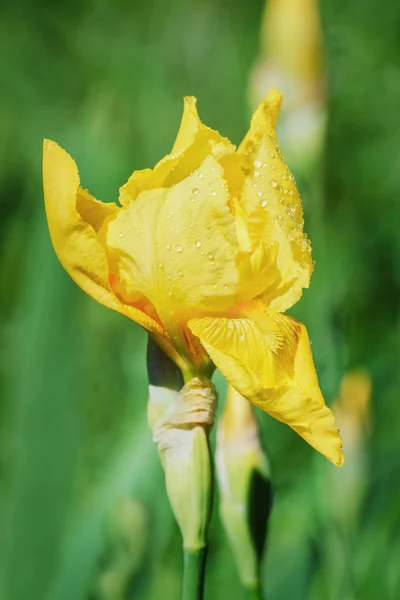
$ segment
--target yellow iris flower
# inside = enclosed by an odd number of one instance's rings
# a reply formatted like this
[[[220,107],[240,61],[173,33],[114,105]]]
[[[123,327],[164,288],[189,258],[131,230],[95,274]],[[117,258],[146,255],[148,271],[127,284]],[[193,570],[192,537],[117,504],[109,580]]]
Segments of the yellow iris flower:
[[[316,449],[337,465],[343,464],[340,437],[331,411],[325,404],[318,384],[306,328],[296,320],[282,314],[300,298],[303,288],[308,286],[312,268],[311,248],[303,230],[302,206],[293,177],[283,159],[275,131],[281,100],[279,92],[273,89],[255,112],[248,132],[238,149],[217,132],[205,126],[199,118],[194,97],[185,98],[182,122],[172,151],[152,169],[136,171],[120,190],[119,205],[101,203],[81,187],[77,167],[72,158],[53,141],[44,141],[44,187],[47,216],[53,244],[60,261],[75,282],[98,302],[129,317],[147,329],[164,350],[181,368],[186,378],[211,374],[215,364],[235,389],[252,403],[291,427]]]

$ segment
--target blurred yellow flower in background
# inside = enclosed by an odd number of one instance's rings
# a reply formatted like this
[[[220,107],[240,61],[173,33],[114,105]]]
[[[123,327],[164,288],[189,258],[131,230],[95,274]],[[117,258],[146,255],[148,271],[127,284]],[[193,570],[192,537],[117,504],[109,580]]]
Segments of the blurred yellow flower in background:
[[[217,132],[205,126],[198,118],[195,98],[186,98],[181,126],[172,151],[153,168],[135,172],[120,190],[120,205],[100,203],[81,187],[77,168],[72,158],[53,141],[44,142],[44,187],[47,216],[53,244],[61,263],[80,287],[99,302],[126,315],[143,326],[181,368],[186,379],[212,373],[215,364],[235,389],[252,403],[288,425],[336,465],[343,464],[341,442],[332,413],[325,404],[319,388],[306,329],[301,323],[282,314],[300,298],[303,287],[308,287],[312,268],[311,247],[304,233],[301,203],[293,177],[283,159],[274,130],[282,99],[278,91],[272,90],[254,113],[249,131],[238,149]]]
[[[280,136],[283,147],[294,168],[308,170],[320,158],[326,127],[326,109],[325,104],[326,88],[324,70],[323,35],[318,0],[267,0],[263,15],[260,39],[260,53],[252,72],[250,90],[252,102],[255,106],[271,87],[279,87],[285,96],[285,108],[280,128]]]

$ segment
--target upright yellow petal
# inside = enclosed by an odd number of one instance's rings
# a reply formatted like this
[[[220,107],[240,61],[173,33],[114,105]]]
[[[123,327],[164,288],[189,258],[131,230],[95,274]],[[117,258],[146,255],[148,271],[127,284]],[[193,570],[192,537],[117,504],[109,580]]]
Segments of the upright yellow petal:
[[[43,154],[43,177],[46,211],[51,237],[55,251],[62,265],[76,283],[89,295],[100,303],[131,318],[154,333],[164,335],[160,325],[137,308],[123,304],[114,294],[109,284],[109,271],[105,251],[96,233],[107,220],[115,218],[120,209],[114,204],[102,204],[80,187],[80,181],[77,166],[69,154],[54,142],[45,139]]]
[[[231,319],[207,317],[189,320],[189,327],[200,340],[215,364],[236,390],[254,404],[278,420],[288,424],[312,446],[338,466],[343,465],[343,456],[341,450],[341,440],[331,411],[325,404],[318,383],[306,329],[302,324],[289,317],[269,312],[256,305],[247,310],[245,317]]]
[[[293,177],[284,161],[276,137],[275,126],[281,103],[281,95],[276,90],[272,90],[254,113],[249,131],[237,151],[246,157],[251,168],[246,178],[239,198],[239,202],[248,233],[248,251],[256,249],[260,241],[265,245],[266,252],[277,251],[275,276],[266,279],[262,300],[274,310],[283,312],[295,303],[301,295],[303,287],[308,287],[312,266],[310,246],[303,230],[304,223],[301,202]],[[253,277],[258,294],[259,274],[256,270]]]
[[[165,187],[170,187],[187,178],[203,161],[210,153],[218,160],[227,154],[234,154],[235,146],[226,138],[222,137],[219,133],[204,125],[200,119],[196,107],[196,99],[192,97],[184,97],[184,110],[179,131],[171,153],[165,157],[152,169],[146,169],[139,171],[135,171],[128,181],[120,190],[120,201],[123,206],[136,199],[142,191]]]
[[[124,300],[130,302],[138,292],[144,294],[156,308],[167,330],[174,331],[191,316],[211,314],[225,310],[231,306],[237,293],[238,273],[236,266],[237,249],[233,221],[228,205],[229,196],[222,168],[213,156],[209,155],[198,169],[174,187],[142,192],[135,201],[128,204],[108,226],[107,240],[118,275],[125,283]]]

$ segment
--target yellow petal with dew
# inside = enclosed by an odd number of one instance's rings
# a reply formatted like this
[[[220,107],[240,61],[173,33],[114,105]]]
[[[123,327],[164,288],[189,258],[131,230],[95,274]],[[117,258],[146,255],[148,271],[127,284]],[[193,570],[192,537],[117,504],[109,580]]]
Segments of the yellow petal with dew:
[[[273,278],[267,278],[262,300],[274,310],[282,312],[291,306],[300,298],[303,288],[308,286],[312,270],[312,262],[310,245],[303,231],[304,222],[301,201],[293,177],[284,161],[276,136],[276,123],[282,99],[281,94],[276,90],[272,90],[254,113],[249,130],[237,152],[244,155],[251,166],[251,171],[245,178],[239,201],[248,231],[248,245],[254,250],[261,240],[267,250],[276,243],[278,250],[276,257],[276,271]],[[258,273],[252,279],[257,282]]]
[[[107,242],[119,277],[126,282],[124,299],[129,302],[138,293],[144,294],[155,307],[166,329],[170,331],[192,316],[211,314],[223,311],[233,304],[238,289],[238,272],[236,266],[237,249],[233,219],[228,206],[229,195],[222,168],[213,156],[209,155],[198,169],[173,187],[142,192],[134,202],[128,204],[108,226]]]
[[[306,328],[300,323],[289,317],[273,313],[256,305],[246,311],[245,317],[231,319],[210,317],[190,320],[188,325],[194,334],[198,336],[214,363],[235,389],[251,402],[278,420],[289,425],[312,446],[336,465],[341,466],[344,460],[341,448],[341,441],[332,412],[325,404],[318,383]]]
[[[207,155],[212,154],[218,161],[227,154],[234,155],[235,147],[228,139],[223,137],[216,131],[204,125],[200,119],[196,107],[196,99],[192,97],[184,97],[184,110],[179,131],[171,153],[165,157],[152,169],[146,169],[139,171],[135,171],[126,184],[121,187],[119,200],[123,206],[136,199],[142,191],[165,187],[171,187],[188,177],[203,162]]]
[[[109,270],[105,251],[96,234],[106,221],[116,217],[120,209],[114,204],[101,203],[80,187],[80,180],[77,167],[71,156],[54,142],[45,139],[43,154],[43,178],[46,212],[52,242],[56,253],[62,265],[74,281],[89,295],[100,303],[131,318],[150,331],[163,336],[163,331],[160,325],[140,310],[122,303],[112,291],[109,280]]]

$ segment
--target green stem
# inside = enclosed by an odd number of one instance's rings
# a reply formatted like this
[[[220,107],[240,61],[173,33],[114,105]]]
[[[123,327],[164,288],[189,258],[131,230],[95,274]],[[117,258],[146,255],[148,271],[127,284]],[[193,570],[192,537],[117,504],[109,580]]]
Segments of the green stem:
[[[262,592],[261,588],[259,584],[255,584],[257,585],[245,587],[244,590],[245,594],[244,597],[248,600],[266,600]]]
[[[198,550],[190,550],[184,549],[184,564],[183,587],[182,600],[203,600],[204,582],[205,572],[206,548]]]

